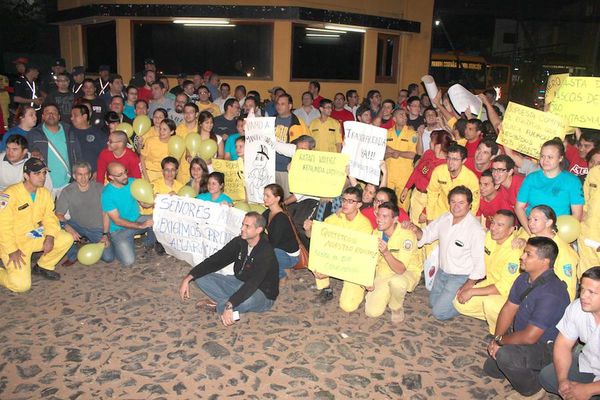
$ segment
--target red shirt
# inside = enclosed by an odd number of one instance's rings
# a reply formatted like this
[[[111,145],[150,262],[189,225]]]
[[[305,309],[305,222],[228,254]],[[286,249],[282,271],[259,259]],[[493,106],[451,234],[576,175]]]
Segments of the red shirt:
[[[426,192],[433,170],[438,166],[446,163],[446,159],[438,159],[432,149],[426,151],[416,165],[405,186],[405,188],[410,189],[414,185],[420,192]]]
[[[145,86],[141,86],[143,87],[138,88],[138,100],[144,100],[149,103],[152,99],[152,93],[151,89],[145,87]]]
[[[313,99],[313,104],[312,102],[313,107],[315,107],[319,111],[320,101],[324,99],[322,96],[318,95],[317,97]],[[139,98],[139,93],[138,96]]]
[[[349,111],[345,109],[339,110],[332,109],[331,118],[332,118],[338,121],[342,126],[342,136],[343,138],[345,134],[345,130],[344,123],[347,121],[355,121],[353,114]]]
[[[475,155],[476,150],[481,141],[481,137],[479,137],[476,141],[472,142],[467,141],[466,145],[465,143],[465,147],[467,150],[467,156],[470,157],[474,157]],[[139,93],[138,96],[139,98]]]
[[[384,122],[383,119],[382,119],[380,127],[388,130],[395,126],[395,123],[393,118],[391,118]]]
[[[475,164],[474,157],[468,157],[465,162],[464,165],[465,166],[472,171],[476,175],[478,179],[480,178],[483,172],[484,171],[478,171],[475,166]],[[488,165],[488,169],[490,166],[491,165]]]
[[[373,228],[374,229],[378,228],[377,227],[376,216],[373,207],[367,207],[369,208],[362,209],[361,212],[370,221]],[[410,220],[408,214],[401,208],[399,208],[399,213],[398,220],[399,222],[408,221]]]
[[[587,161],[579,156],[579,152],[575,146],[568,144],[566,150],[566,157],[569,162],[569,172],[577,176],[587,175],[588,171],[588,166]]]
[[[511,209],[515,207],[517,195],[522,184],[525,178],[523,175],[517,174],[513,174],[511,184],[508,189],[501,185],[500,191],[504,192],[504,196],[511,208]]]
[[[511,210],[511,207],[506,198],[506,192],[501,190],[496,192],[497,193],[494,199],[489,202],[481,195],[479,208],[476,215],[479,216],[483,215],[485,219],[486,228],[489,228],[491,221],[491,217],[499,210],[504,209]]]
[[[126,168],[128,177],[133,178],[140,178],[142,177],[140,165],[140,160],[136,154],[130,149],[126,148],[124,153],[120,158],[116,158],[113,153],[107,149],[101,150],[97,163],[97,174],[96,179],[99,183],[104,184],[106,179],[107,165],[112,162],[119,162]]]

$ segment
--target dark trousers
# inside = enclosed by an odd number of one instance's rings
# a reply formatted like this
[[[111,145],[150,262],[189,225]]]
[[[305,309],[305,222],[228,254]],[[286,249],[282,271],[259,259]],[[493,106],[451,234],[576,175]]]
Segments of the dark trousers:
[[[572,355],[572,362],[568,374],[568,379],[573,382],[583,383],[584,384],[591,383],[594,381],[595,375],[591,373],[579,372],[579,358],[580,350],[575,350]],[[558,395],[558,382],[553,362],[547,366],[540,372],[539,379],[541,386],[548,392]],[[600,399],[600,394],[591,398],[595,400]]]
[[[538,378],[540,371],[552,362],[552,353],[553,343],[543,344],[537,344],[529,345],[504,345],[496,352],[496,359],[488,358],[484,364],[483,368],[486,374],[492,378],[501,379],[506,377],[516,391],[525,396],[530,396],[538,392],[541,388]]]

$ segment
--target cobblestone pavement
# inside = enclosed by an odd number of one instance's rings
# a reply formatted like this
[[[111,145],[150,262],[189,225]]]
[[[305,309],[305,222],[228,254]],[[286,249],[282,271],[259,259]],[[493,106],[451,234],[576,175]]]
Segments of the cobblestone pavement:
[[[429,314],[426,289],[420,284],[415,293],[407,295],[405,323],[392,325],[389,312],[377,319],[366,318],[363,308],[349,315],[338,309],[337,300],[342,284],[335,285],[336,299],[325,306],[314,305],[312,301],[316,294],[309,271],[295,271],[272,311],[265,314],[244,314],[239,322],[231,328],[224,328],[215,314],[197,309],[194,303],[204,295],[196,287],[192,288],[192,299],[181,303],[176,288],[190,267],[171,257],[158,257],[151,253],[141,254],[138,248],[139,263],[129,269],[101,263],[91,267],[77,265],[56,269],[63,275],[60,282],[42,281],[35,276],[31,292],[17,295],[0,289],[0,399],[191,399],[200,398],[281,399],[298,398],[321,399],[487,399],[504,398],[512,392],[508,383],[483,377],[481,366],[486,356],[484,336],[488,333],[483,322],[461,317],[445,323],[435,321]]]

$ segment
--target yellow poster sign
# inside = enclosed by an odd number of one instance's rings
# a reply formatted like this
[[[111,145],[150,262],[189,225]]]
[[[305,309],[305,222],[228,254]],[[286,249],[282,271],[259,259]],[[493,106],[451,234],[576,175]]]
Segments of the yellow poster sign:
[[[352,231],[326,223],[315,221],[312,226],[311,235],[311,242],[308,269],[325,275],[365,286],[373,286],[377,259],[379,254],[377,237],[368,234]]]
[[[517,104],[509,101],[502,124],[502,129],[498,137],[497,142],[509,148],[537,159],[539,156],[540,150],[543,143],[555,137],[563,139],[567,130],[567,125],[564,119],[559,116]]]
[[[346,170],[349,160],[347,155],[339,153],[299,150],[294,154],[289,172],[289,181],[290,191],[293,193],[323,197],[333,198],[341,195],[346,178]]]
[[[213,169],[218,172],[222,172],[225,176],[224,185],[224,193],[230,197],[234,201],[246,199],[245,190],[243,171],[240,167],[240,163],[237,161],[231,161],[216,159],[212,159],[212,165]]]
[[[596,129],[600,129],[600,97],[600,78],[588,77],[568,77],[560,85],[550,106],[550,112],[565,118],[570,126]]]
[[[545,95],[545,105],[547,105],[553,101],[555,97],[557,91],[563,82],[569,77],[569,73],[561,74],[550,75],[548,79],[547,84]]]

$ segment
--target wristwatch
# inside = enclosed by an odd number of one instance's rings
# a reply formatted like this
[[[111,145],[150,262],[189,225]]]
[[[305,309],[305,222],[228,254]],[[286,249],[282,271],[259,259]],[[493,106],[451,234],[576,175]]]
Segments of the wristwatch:
[[[503,335],[498,335],[494,337],[494,341],[498,346],[502,346],[501,340],[502,342]]]

